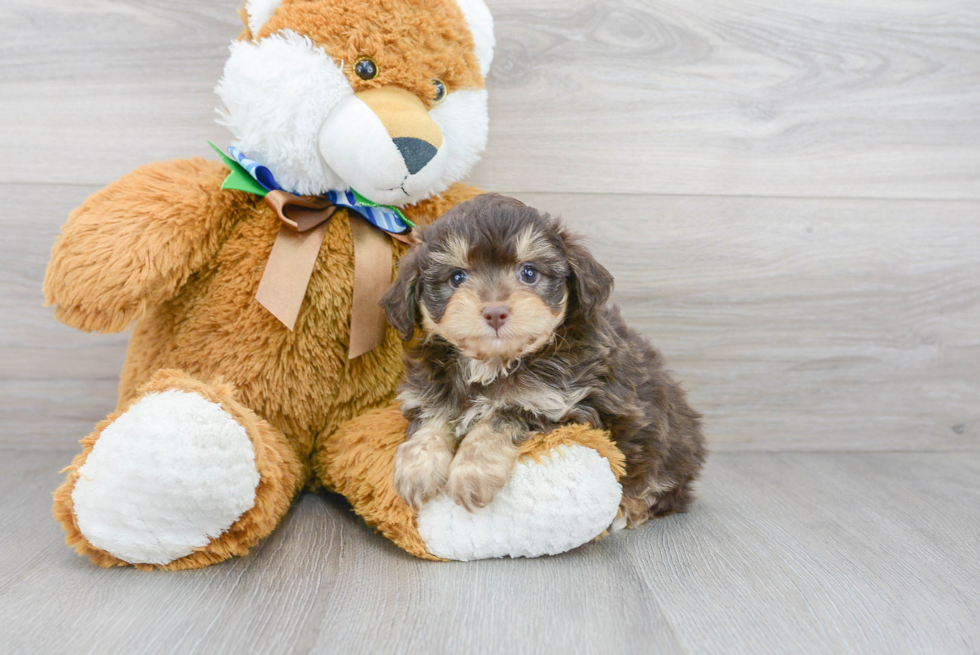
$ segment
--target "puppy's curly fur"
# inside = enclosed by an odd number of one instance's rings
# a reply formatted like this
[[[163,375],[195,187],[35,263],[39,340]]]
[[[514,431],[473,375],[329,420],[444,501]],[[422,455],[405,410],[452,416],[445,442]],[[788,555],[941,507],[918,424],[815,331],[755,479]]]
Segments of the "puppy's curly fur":
[[[621,519],[615,527],[636,526],[651,518],[685,510],[692,499],[692,483],[699,473],[706,455],[699,414],[688,405],[684,391],[665,369],[661,355],[643,337],[626,326],[617,308],[606,304],[614,283],[611,274],[556,220],[510,198],[488,193],[455,207],[420,235],[421,241],[401,261],[398,278],[382,299],[390,321],[408,342],[420,327],[424,335],[407,348],[408,374],[399,396],[404,414],[411,421],[407,441],[399,448],[395,463],[395,485],[400,495],[414,507],[446,486],[456,502],[471,510],[486,505],[507,480],[516,458],[516,445],[535,432],[543,432],[574,421],[606,429],[627,459]]]

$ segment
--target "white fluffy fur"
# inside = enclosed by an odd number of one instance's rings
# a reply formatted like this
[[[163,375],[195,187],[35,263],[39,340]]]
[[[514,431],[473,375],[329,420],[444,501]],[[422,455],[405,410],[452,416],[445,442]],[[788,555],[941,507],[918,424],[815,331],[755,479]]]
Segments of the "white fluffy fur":
[[[332,110],[321,128],[319,136],[319,147],[327,162],[349,185],[376,202],[384,202],[377,195],[377,191],[394,189],[394,197],[405,196],[399,189],[408,175],[408,170],[398,150],[378,116],[357,96],[346,97]]]
[[[245,6],[248,17],[248,23],[249,29],[253,35],[269,20],[277,7],[281,4],[281,0],[246,0]]]
[[[488,130],[487,95],[485,90],[467,90],[463,89],[449,94],[443,102],[430,110],[430,116],[443,133],[443,143],[431,161],[414,175],[410,175],[401,156],[380,120],[368,106],[355,96],[346,97],[332,111],[324,124],[319,137],[320,151],[328,166],[338,174],[348,186],[375,202],[400,206],[411,204],[446,190],[450,185],[466,178],[481,156],[486,146]]]
[[[430,191],[430,195],[440,193],[456,182],[464,180],[479,161],[486,147],[489,125],[487,102],[487,93],[485,89],[462,89],[450,93],[443,102],[430,110],[430,116],[443,132],[444,142],[441,150],[447,151],[441,183]]]
[[[419,172],[410,176],[403,160],[377,116],[355,96],[343,72],[327,53],[307,38],[287,30],[253,43],[235,42],[216,91],[225,104],[219,111],[219,122],[230,128],[235,137],[235,146],[269,168],[282,188],[300,194],[321,194],[329,190],[355,189],[374,202],[404,206],[445,191],[451,184],[466,178],[485,150],[488,128],[486,90],[457,90],[429,112],[443,133],[443,144],[433,159]]]
[[[255,490],[260,478],[254,462],[255,452],[245,429],[218,405],[196,394],[173,390],[146,395],[104,430],[81,469],[72,497],[79,529],[93,545],[129,563],[166,564],[204,546],[226,530],[255,503]]]
[[[402,157],[378,116],[358,97],[353,96],[343,99],[325,121],[319,136],[320,151],[327,163],[347,184],[366,197],[378,203],[401,206],[419,201],[445,189],[455,180],[447,180],[446,175],[451,150],[445,140],[431,161],[414,175],[410,175]]]
[[[338,62],[308,38],[286,29],[258,42],[238,41],[231,43],[230,55],[216,90],[225,107],[219,108],[219,122],[229,128],[235,137],[233,144],[252,158],[267,166],[284,189],[303,195],[353,188],[374,202],[404,206],[438,194],[467,177],[485,150],[488,130],[487,95],[485,90],[457,89],[429,113],[443,133],[443,143],[434,158],[416,174],[409,175],[403,159],[376,115],[356,97]],[[459,0],[473,35],[483,74],[487,73],[494,48],[492,17],[482,0]],[[256,32],[278,7],[278,0],[247,0],[249,27]]]
[[[301,194],[320,194],[330,189],[346,189],[347,185],[325,162],[318,149],[318,135],[326,117],[341,100],[352,95],[353,90],[340,68],[323,49],[309,39],[290,30],[284,30],[255,43],[233,41],[230,56],[216,90],[225,107],[219,110],[219,122],[231,130],[235,138],[234,146],[270,168],[282,188]]]
[[[519,461],[505,486],[486,507],[474,513],[468,512],[443,494],[425,503],[418,514],[418,530],[431,554],[448,559],[465,561],[497,557],[534,557],[562,553],[592,540],[610,526],[616,516],[622,496],[622,490],[607,461],[593,449],[578,445],[561,445],[541,465],[525,457]]]
[[[484,77],[488,74],[493,57],[495,45],[495,38],[493,28],[493,18],[488,8],[483,0],[457,0],[457,3],[462,10],[475,43],[475,53],[480,63],[481,73]]]

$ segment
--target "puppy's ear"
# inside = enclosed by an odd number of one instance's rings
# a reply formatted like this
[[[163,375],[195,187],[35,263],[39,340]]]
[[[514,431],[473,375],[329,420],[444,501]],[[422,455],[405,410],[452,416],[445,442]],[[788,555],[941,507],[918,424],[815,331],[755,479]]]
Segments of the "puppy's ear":
[[[420,319],[419,312],[419,262],[421,246],[414,246],[399,260],[398,273],[395,281],[384,294],[381,300],[381,304],[384,308],[389,322],[400,334],[404,341],[409,341],[413,337],[415,329]]]
[[[591,254],[581,243],[579,237],[566,232],[562,234],[565,245],[565,250],[571,271],[569,281],[571,311],[579,313],[588,319],[607,301],[613,289],[614,279],[607,269],[597,262]]]

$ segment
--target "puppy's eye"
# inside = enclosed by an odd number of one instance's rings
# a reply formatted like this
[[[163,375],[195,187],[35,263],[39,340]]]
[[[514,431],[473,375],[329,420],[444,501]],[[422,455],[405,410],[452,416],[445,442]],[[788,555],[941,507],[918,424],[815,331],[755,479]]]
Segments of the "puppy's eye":
[[[354,71],[357,76],[366,81],[372,80],[377,77],[379,73],[379,69],[376,63],[370,57],[361,57],[356,62],[354,66]]]
[[[467,273],[463,270],[457,269],[451,272],[449,281],[453,288],[457,288],[465,282],[467,278]]]
[[[435,94],[433,98],[433,102],[438,103],[445,99],[447,92],[445,85],[441,80],[437,79],[433,79],[432,82],[435,90]]]
[[[531,265],[524,265],[520,272],[520,277],[523,282],[527,284],[533,284],[538,281],[540,275],[537,269]]]

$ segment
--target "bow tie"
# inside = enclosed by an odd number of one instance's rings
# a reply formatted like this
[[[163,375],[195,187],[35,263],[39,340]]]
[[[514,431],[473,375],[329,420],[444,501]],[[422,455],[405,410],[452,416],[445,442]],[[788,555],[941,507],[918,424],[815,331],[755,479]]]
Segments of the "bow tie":
[[[416,227],[397,207],[377,204],[365,198],[352,189],[348,190],[329,190],[323,196],[333,204],[351,209],[359,214],[376,227],[392,234],[403,234]],[[233,170],[222,188],[235,188],[263,195],[271,191],[285,191],[294,195],[298,195],[282,188],[276,181],[271,171],[263,165],[247,157],[235,147],[229,147],[228,151],[241,168],[252,179],[245,182],[246,189],[236,185],[242,181],[240,171]],[[256,189],[254,183],[258,184],[262,191]]]
[[[354,249],[354,284],[348,357],[352,359],[380,345],[384,338],[387,322],[379,303],[381,295],[390,283],[392,266],[390,237],[409,243],[409,231],[416,226],[397,207],[375,204],[353,190],[329,191],[322,196],[298,196],[281,188],[268,168],[246,156],[233,146],[228,148],[231,158],[209,142],[231,171],[220,188],[239,190],[262,197],[282,223],[257,291],[255,299],[292,331],[295,326],[327,227],[327,222],[339,207],[348,208]]]

